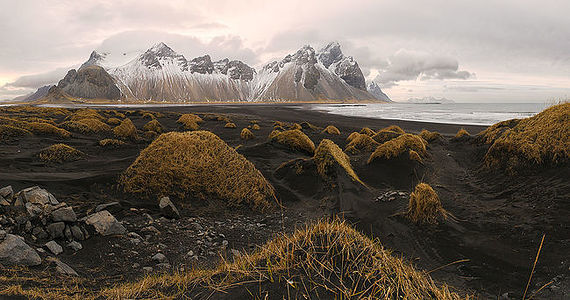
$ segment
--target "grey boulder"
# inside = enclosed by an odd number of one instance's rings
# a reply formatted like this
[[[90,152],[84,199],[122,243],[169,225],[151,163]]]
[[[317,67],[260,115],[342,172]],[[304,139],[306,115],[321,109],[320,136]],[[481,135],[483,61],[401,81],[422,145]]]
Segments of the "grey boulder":
[[[169,198],[170,197],[162,197],[159,202],[159,207],[161,211],[161,212],[165,217],[173,219],[176,218],[180,218],[180,214],[176,207],[175,206]]]
[[[41,259],[35,250],[25,243],[25,241],[21,237],[11,234],[7,234],[4,240],[0,244],[0,264],[8,266],[33,266],[41,264]]]
[[[85,219],[86,224],[94,226],[96,232],[104,236],[111,235],[118,235],[125,234],[126,230],[121,223],[118,222],[115,217],[105,210],[98,212],[87,217],[86,221]]]
[[[53,221],[56,222],[64,221],[65,222],[74,222],[78,219],[72,207],[64,207],[56,210],[51,213]]]

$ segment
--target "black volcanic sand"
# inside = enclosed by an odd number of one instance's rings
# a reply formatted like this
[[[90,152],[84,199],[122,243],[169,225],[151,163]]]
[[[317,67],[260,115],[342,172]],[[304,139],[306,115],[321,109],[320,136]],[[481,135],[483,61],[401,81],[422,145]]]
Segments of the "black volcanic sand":
[[[363,232],[377,238],[396,255],[405,257],[419,268],[428,271],[435,280],[450,284],[462,292],[474,293],[482,298],[512,297],[521,299],[542,235],[547,234],[529,291],[535,291],[552,280],[535,298],[556,299],[568,298],[570,286],[570,229],[568,218],[570,211],[570,172],[568,168],[536,169],[512,176],[499,171],[490,171],[480,168],[487,146],[479,145],[473,141],[453,141],[452,137],[462,127],[474,135],[485,128],[480,126],[469,126],[338,116],[310,110],[300,105],[213,105],[198,106],[150,108],[144,110],[164,112],[165,116],[158,119],[169,131],[182,130],[176,122],[180,113],[195,113],[203,117],[205,113],[225,114],[238,126],[234,129],[223,128],[226,122],[206,119],[200,129],[212,131],[250,160],[275,187],[285,209],[263,214],[246,209],[230,209],[215,201],[193,205],[177,202],[183,216],[180,220],[161,219],[156,203],[144,203],[131,196],[122,194],[116,186],[117,178],[151,141],[143,139],[115,149],[103,149],[96,145],[98,140],[112,135],[88,135],[74,134],[69,140],[36,135],[0,145],[0,187],[12,185],[16,191],[36,184],[53,193],[60,200],[72,205],[81,218],[92,211],[97,204],[120,201],[124,209],[112,213],[129,229],[146,238],[147,244],[134,245],[124,237],[95,237],[83,242],[84,249],[74,253],[67,251],[58,257],[71,266],[95,288],[142,277],[141,266],[154,266],[151,257],[159,250],[168,257],[173,267],[180,270],[192,266],[214,266],[220,254],[231,258],[231,249],[250,251],[281,232],[289,232],[311,220],[333,215],[342,215]],[[334,124],[341,132],[340,136],[324,134],[317,130],[303,129],[316,145],[324,138],[331,139],[344,150],[348,134],[367,126],[375,130],[394,124],[411,133],[418,133],[423,129],[441,132],[445,139],[430,143],[424,165],[403,160],[366,165],[369,154],[350,155],[354,170],[371,189],[357,185],[345,176],[339,175],[332,184],[319,178],[313,165],[303,160],[279,166],[289,161],[310,156],[267,142],[275,120],[300,123],[305,121],[322,128]],[[406,209],[409,194],[420,180],[429,183],[439,194],[444,208],[455,217],[438,225],[413,225],[398,214]],[[36,156],[40,149],[61,141],[86,153],[88,157],[84,160],[55,165],[42,163]],[[253,131],[257,138],[247,141],[240,140],[240,130],[256,120],[262,129]],[[214,244],[228,240],[227,250],[212,245],[211,251],[196,241],[203,240],[205,231]],[[147,121],[140,112],[129,116],[140,132]],[[403,192],[390,199],[381,196],[390,191]],[[44,265],[29,272],[53,271]],[[301,175],[294,170],[299,163],[304,171]],[[148,226],[154,226],[161,234],[149,232]],[[470,260],[441,268],[445,265],[463,259]],[[196,257],[189,259],[186,253],[192,250]],[[39,247],[46,241],[38,241],[34,246]]]

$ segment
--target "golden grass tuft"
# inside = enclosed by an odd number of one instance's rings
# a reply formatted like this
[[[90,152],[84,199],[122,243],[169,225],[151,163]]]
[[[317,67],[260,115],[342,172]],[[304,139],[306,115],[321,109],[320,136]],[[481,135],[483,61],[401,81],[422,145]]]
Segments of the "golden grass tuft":
[[[71,161],[75,161],[83,158],[85,155],[84,153],[72,147],[65,144],[55,144],[43,149],[39,152],[38,156],[42,161],[49,162],[61,163]]]
[[[203,122],[202,118],[194,114],[185,114],[181,115],[177,121],[177,122],[182,124],[186,130],[198,130],[199,128],[199,123]]]
[[[113,130],[114,135],[120,138],[127,139],[136,139],[137,137],[137,130],[135,126],[132,121],[128,118],[127,118],[122,121],[120,125],[116,126]]]
[[[252,131],[251,131],[247,128],[243,128],[240,134],[241,139],[246,140],[253,139],[255,136]]]
[[[96,119],[100,121],[104,121],[105,119],[104,117],[99,114],[97,110],[93,109],[80,109],[78,110],[77,110],[67,118],[68,120],[72,121],[76,121],[86,119]]]
[[[400,127],[396,125],[391,125],[389,126],[384,128],[379,131],[390,131],[402,134],[405,134],[405,131]]]
[[[255,130],[259,130],[261,129],[259,125],[256,123],[254,123],[251,127],[251,129]]]
[[[335,164],[340,166],[343,168],[353,181],[364,184],[359,178],[353,169],[351,165],[349,157],[343,152],[341,148],[337,146],[334,142],[328,139],[323,139],[319,145],[316,149],[314,154],[313,159],[317,167],[318,173],[325,179],[329,178],[332,170]]]
[[[460,139],[468,137],[470,137],[470,135],[468,131],[467,131],[463,128],[461,128],[456,134],[454,137],[454,139]]]
[[[401,133],[393,131],[385,130],[379,130],[373,137],[372,135],[372,139],[380,144],[382,144],[386,142],[402,135]]]
[[[300,124],[296,123],[293,123],[290,127],[289,125],[289,129],[292,130],[302,130],[303,128]]]
[[[480,137],[484,142],[492,144],[484,157],[485,165],[489,168],[503,168],[512,173],[516,173],[517,170],[528,166],[547,165],[561,166],[569,163],[570,154],[570,102],[553,106],[532,117],[514,121],[507,121],[496,124],[481,133]]]
[[[312,140],[305,134],[300,130],[296,129],[294,130],[287,130],[282,132],[276,133],[272,138],[270,134],[270,139],[280,144],[285,145],[295,150],[298,150],[306,152],[310,154],[314,154],[315,146]]]
[[[346,141],[349,142],[350,142],[355,138],[361,134],[357,132],[353,132],[347,137]]]
[[[445,218],[449,217],[447,211],[442,207],[441,202],[437,194],[430,185],[423,183],[419,183],[415,188],[414,192],[411,193],[408,206],[408,210],[405,214],[412,222],[426,224],[436,224],[441,217]]]
[[[275,136],[281,132],[283,131],[281,130],[275,129],[271,131],[268,137],[269,139],[273,139]]]
[[[115,126],[121,123],[121,119],[112,117],[108,119],[107,122],[110,125]]]
[[[340,130],[336,127],[332,125],[328,125],[322,132],[323,133],[325,133],[333,135],[339,135],[341,134]]]
[[[106,289],[100,294],[100,298],[121,299],[144,299],[169,298],[176,299],[191,298],[193,290],[197,288],[204,294],[216,297],[215,293],[231,299],[234,292],[246,294],[246,290],[253,299],[263,299],[265,287],[272,287],[274,298],[292,299],[303,296],[309,299],[431,299],[448,300],[471,299],[471,296],[462,297],[450,291],[448,286],[435,284],[429,275],[424,272],[416,270],[410,263],[392,254],[377,241],[369,238],[342,221],[336,220],[331,221],[323,220],[297,230],[291,234],[278,236],[259,248],[256,252],[238,257],[232,262],[224,261],[214,270],[195,270],[182,274],[150,276],[136,282]]]
[[[92,118],[88,118],[84,119],[80,119],[73,121],[66,121],[61,124],[62,127],[67,129],[71,131],[79,132],[85,134],[105,132],[108,132],[112,130],[112,128],[98,119]]]
[[[403,134],[398,137],[387,142],[377,147],[375,151],[371,155],[368,160],[368,163],[370,163],[377,159],[381,159],[386,160],[396,158],[405,153],[409,155],[409,150],[412,150],[416,152],[420,155],[426,155],[426,143],[420,136],[411,134]]]
[[[425,129],[420,132],[419,136],[423,138],[424,140],[428,142],[432,142],[438,139],[441,139],[442,137],[442,136],[439,132],[435,131],[429,131]]]
[[[418,163],[423,163],[423,159],[421,157],[417,152],[413,150],[409,150],[409,159],[415,161],[420,162]]]
[[[152,131],[158,133],[162,133],[163,131],[163,127],[161,123],[156,119],[153,119],[147,123],[143,126],[143,129],[146,131]]]
[[[170,132],[161,135],[142,151],[133,164],[125,171],[120,180],[125,192],[140,195],[151,198],[164,195],[175,196],[181,199],[208,199],[213,196],[226,201],[228,205],[235,206],[246,203],[258,210],[266,210],[272,206],[272,202],[276,200],[273,187],[255,167],[252,163],[228,145],[216,135],[207,131],[197,131],[193,132]]]
[[[300,125],[302,129],[319,131],[321,128],[308,122],[304,121],[303,123],[302,121]]]
[[[31,122],[26,125],[26,129],[37,135],[50,135],[64,138],[68,138],[71,137],[71,133],[68,131],[64,129],[60,128],[48,123]]]
[[[29,131],[25,129],[8,125],[0,125],[0,141],[2,141],[14,138],[31,135],[33,134]]]
[[[376,132],[369,128],[367,127],[365,127],[361,129],[360,134],[364,134],[369,136],[373,136],[377,133]]]
[[[105,148],[117,148],[126,144],[125,142],[120,140],[114,139],[103,139],[98,142],[98,145]]]
[[[231,122],[229,122],[225,124],[224,127],[224,128],[228,128],[232,129],[237,128],[236,124]]]
[[[371,152],[375,150],[380,144],[373,140],[371,136],[364,134],[358,134],[347,144],[344,151],[353,154],[358,154],[362,152]]]

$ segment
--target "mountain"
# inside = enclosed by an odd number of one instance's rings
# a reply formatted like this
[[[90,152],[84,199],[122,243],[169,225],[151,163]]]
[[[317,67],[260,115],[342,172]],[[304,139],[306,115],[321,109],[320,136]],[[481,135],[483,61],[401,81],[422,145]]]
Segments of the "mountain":
[[[374,96],[376,98],[374,99],[381,100],[391,102],[391,100],[381,89],[376,83],[376,82],[373,81],[369,83],[368,88],[368,92]]]
[[[436,98],[432,96],[425,96],[427,97],[419,98],[410,98],[406,101],[409,103],[420,104],[444,104],[455,103],[455,101],[449,99],[443,98]]]
[[[53,85],[47,85],[42,87],[41,87],[35,92],[30,93],[26,95],[20,96],[13,99],[15,101],[29,102],[37,100],[46,96],[47,95],[49,90],[52,86]]]
[[[258,71],[241,61],[226,58],[214,62],[209,55],[188,59],[163,43],[159,43],[144,52],[114,53],[94,50],[78,70],[70,70],[57,86],[66,95],[83,99],[92,99],[97,98],[126,101],[195,102],[226,101],[309,101],[332,100],[368,100],[387,101],[386,99],[370,93],[367,89],[362,71],[353,57],[344,55],[339,44],[334,41],[318,51],[307,45],[278,61],[274,61],[265,65]]]

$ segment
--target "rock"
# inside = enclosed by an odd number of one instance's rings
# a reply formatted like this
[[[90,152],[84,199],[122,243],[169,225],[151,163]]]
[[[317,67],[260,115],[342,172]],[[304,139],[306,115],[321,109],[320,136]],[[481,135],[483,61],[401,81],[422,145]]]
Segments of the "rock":
[[[59,259],[55,258],[48,258],[49,261],[55,264],[57,272],[64,275],[74,276],[78,276],[78,273],[72,268],[68,265],[60,261]]]
[[[136,263],[135,262],[132,266],[133,269],[136,269],[140,267],[140,264]]]
[[[5,199],[3,198],[5,197],[0,196],[0,206],[10,206],[10,202],[9,202]]]
[[[172,266],[168,263],[159,263],[155,266],[159,269],[164,270],[172,268],[170,267]]]
[[[41,240],[46,239],[49,237],[48,235],[42,227],[36,227],[32,229],[32,235],[33,235],[37,238]]]
[[[40,206],[29,202],[27,202],[26,204],[25,202],[25,207],[28,214],[31,218],[33,218],[41,214],[43,210],[42,210]]]
[[[223,240],[222,243],[222,247],[226,248],[228,246],[229,242],[227,240]]]
[[[162,197],[159,202],[159,206],[162,214],[166,217],[168,218],[175,219],[180,218],[180,214],[174,204],[170,201],[169,197]]]
[[[151,267],[143,267],[143,269],[142,267],[143,271],[148,272],[152,272],[153,270],[153,268]]]
[[[70,225],[70,229],[73,239],[77,240],[82,241],[85,239],[84,235],[79,226],[76,225],[72,225],[71,227]]]
[[[39,204],[46,205],[44,204],[49,204],[51,203],[50,198],[50,193],[43,189],[37,186],[27,188],[19,192],[18,198],[22,200],[22,204],[28,203]]]
[[[156,228],[153,226],[147,226],[142,229],[143,232],[151,232],[156,234],[160,234],[160,231]]]
[[[6,238],[7,234],[8,233],[4,230],[0,230],[0,242],[1,242]]]
[[[63,252],[63,248],[56,242],[52,240],[52,241],[47,242],[45,245],[54,255],[58,255],[62,253]]]
[[[109,211],[111,213],[116,213],[122,210],[123,210],[123,208],[119,202],[111,202],[109,203],[101,204],[96,206],[95,212],[99,212],[105,210]]]
[[[15,266],[19,265],[28,266],[33,266],[41,264],[41,259],[35,250],[26,244],[24,240],[20,237],[12,234],[7,234],[4,240],[0,244],[0,264],[7,266]]]
[[[25,223],[24,230],[26,233],[30,233],[33,227],[30,221],[29,220]]]
[[[56,210],[51,213],[52,218],[54,222],[58,222],[62,221],[67,222],[74,222],[78,219],[72,207],[64,207]]]
[[[45,228],[52,239],[61,238],[65,237],[64,236],[65,224],[64,222],[58,222],[50,224]]]
[[[0,189],[0,196],[9,201],[12,199],[14,191],[13,193],[13,191],[12,186],[7,186]]]
[[[115,217],[111,215],[108,211],[105,210],[98,212],[87,217],[86,224],[91,225],[95,228],[96,232],[104,236],[111,235],[118,235],[126,233],[126,229],[117,221]]]
[[[189,257],[193,257],[194,256],[194,252],[191,250],[187,252],[186,256]]]
[[[102,67],[95,65],[81,67],[79,70],[71,69],[63,79],[59,81],[57,87],[66,93],[74,97],[92,99],[98,98],[101,99],[119,99],[121,96],[121,91],[117,86],[112,76]]]
[[[70,242],[67,246],[75,251],[79,251],[80,250],[83,248],[81,243],[75,241],[71,241],[73,242]]]
[[[73,236],[69,225],[66,225],[65,229],[64,230],[64,235],[66,239],[71,241],[72,239],[73,241]]]
[[[161,253],[159,253],[155,254],[152,258],[152,260],[156,261],[160,263],[164,263],[168,262],[168,260],[165,255]]]

